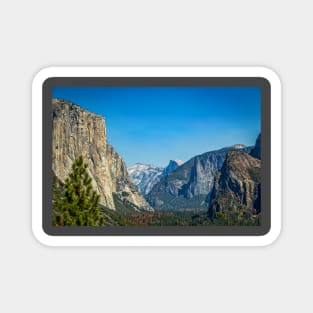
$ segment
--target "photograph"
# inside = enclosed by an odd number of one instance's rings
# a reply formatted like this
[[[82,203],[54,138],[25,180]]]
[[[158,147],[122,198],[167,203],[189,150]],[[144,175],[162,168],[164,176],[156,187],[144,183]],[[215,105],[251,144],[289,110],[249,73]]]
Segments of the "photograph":
[[[261,88],[254,86],[80,86],[53,86],[52,91],[52,162],[52,224],[57,227],[70,226],[92,226],[99,227],[122,226],[261,226]]]

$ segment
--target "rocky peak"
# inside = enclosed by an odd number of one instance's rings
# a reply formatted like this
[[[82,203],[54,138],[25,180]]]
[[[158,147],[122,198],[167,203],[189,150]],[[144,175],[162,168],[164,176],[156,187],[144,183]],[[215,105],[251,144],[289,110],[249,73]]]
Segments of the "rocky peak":
[[[168,165],[167,166],[163,171],[163,175],[167,175],[168,174],[179,167],[183,162],[180,160],[170,160]]]

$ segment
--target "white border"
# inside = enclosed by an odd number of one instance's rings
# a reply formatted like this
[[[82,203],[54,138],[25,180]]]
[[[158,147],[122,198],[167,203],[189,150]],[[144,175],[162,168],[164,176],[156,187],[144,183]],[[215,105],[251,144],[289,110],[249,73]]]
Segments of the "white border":
[[[281,176],[281,139],[281,84],[279,78],[275,72],[265,67],[49,67],[38,72],[33,81],[32,88],[32,229],[37,240],[43,244],[51,246],[262,246],[270,244],[278,238],[281,228]],[[271,199],[271,230],[263,236],[52,236],[45,233],[42,227],[42,87],[45,80],[52,77],[262,77],[267,79],[271,85]]]

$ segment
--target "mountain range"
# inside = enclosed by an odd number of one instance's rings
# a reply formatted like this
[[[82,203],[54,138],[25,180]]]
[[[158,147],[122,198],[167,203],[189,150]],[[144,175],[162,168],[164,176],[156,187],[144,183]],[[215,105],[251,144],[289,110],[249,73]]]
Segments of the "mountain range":
[[[160,209],[181,209],[194,208],[205,209],[207,206],[213,186],[215,174],[220,170],[226,157],[228,151],[235,150],[251,153],[252,147],[249,147],[239,144],[233,146],[214,151],[207,152],[203,154],[195,156],[168,174],[162,177],[158,183],[156,183],[146,197],[151,206]]]

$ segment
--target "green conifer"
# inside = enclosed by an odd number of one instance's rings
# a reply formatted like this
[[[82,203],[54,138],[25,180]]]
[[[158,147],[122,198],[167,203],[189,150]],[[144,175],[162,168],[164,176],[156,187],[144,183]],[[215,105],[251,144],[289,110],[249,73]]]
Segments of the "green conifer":
[[[66,177],[64,184],[58,186],[54,185],[53,194],[53,224],[57,226],[100,226],[104,224],[103,217],[100,212],[99,201],[99,195],[92,187],[92,181],[87,171],[88,166],[83,160],[82,156],[79,156],[74,162],[72,166],[72,170],[67,179]]]

